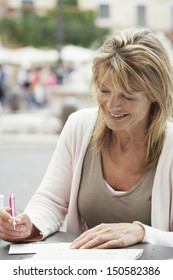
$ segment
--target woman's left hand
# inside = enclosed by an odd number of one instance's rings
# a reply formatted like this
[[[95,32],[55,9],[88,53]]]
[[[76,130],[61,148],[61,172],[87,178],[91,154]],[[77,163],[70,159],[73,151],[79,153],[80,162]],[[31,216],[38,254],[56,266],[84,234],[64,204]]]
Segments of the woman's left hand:
[[[76,239],[74,241],[71,245],[72,250],[73,249],[90,249],[94,248],[98,249],[119,248],[125,247],[142,242],[143,238],[144,238],[145,230],[140,224],[136,223],[112,223],[110,224],[101,224],[90,229],[83,233]]]

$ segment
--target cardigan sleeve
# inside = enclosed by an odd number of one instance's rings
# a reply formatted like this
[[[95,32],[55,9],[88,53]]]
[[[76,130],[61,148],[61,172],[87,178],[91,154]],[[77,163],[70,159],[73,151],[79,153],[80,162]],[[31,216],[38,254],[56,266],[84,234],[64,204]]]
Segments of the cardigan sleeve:
[[[43,237],[44,238],[53,233],[59,230],[62,225],[66,215],[68,211],[69,200],[73,170],[72,169],[72,133],[71,129],[72,125],[70,120],[68,120],[65,125],[58,140],[58,142],[55,150],[44,177],[38,189],[29,202],[24,212],[28,214],[32,222],[40,231]]]
[[[164,231],[147,225],[145,225],[137,221],[133,222],[142,225],[145,230],[144,240],[143,238],[142,243],[150,243],[156,245],[164,246],[173,247],[173,232]]]
[[[173,150],[172,146],[173,138],[173,122],[167,123],[166,135],[161,155],[158,164],[156,172],[155,181],[153,186],[152,201],[152,226],[145,225],[139,222],[134,222],[141,224],[145,230],[145,235],[143,241],[144,243],[148,243],[165,246],[173,247]]]

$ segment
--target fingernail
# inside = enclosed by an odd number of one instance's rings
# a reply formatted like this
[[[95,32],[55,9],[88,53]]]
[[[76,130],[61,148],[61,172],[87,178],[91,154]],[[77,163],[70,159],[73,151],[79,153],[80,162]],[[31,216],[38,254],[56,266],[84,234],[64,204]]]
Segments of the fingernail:
[[[16,220],[15,218],[16,222],[21,223],[22,221],[23,220],[19,217],[18,219],[16,216]]]
[[[31,232],[28,228],[25,232],[26,235],[30,235],[31,233]]]
[[[8,219],[8,222],[11,224],[13,224],[13,220],[12,219]]]

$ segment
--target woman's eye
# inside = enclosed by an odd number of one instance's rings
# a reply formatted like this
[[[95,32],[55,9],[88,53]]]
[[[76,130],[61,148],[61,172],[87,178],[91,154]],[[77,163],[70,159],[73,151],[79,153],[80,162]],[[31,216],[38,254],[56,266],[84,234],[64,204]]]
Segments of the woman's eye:
[[[103,93],[108,93],[110,91],[107,89],[100,88],[100,91]]]
[[[126,99],[128,100],[132,100],[135,99],[131,96],[127,96],[123,94],[122,96]]]

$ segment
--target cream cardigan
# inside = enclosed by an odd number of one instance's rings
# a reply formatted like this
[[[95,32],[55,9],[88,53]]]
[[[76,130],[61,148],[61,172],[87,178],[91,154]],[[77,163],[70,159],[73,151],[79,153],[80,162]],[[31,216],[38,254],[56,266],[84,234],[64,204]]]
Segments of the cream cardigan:
[[[43,238],[59,230],[67,214],[67,232],[81,233],[84,229],[84,224],[78,212],[77,205],[78,190],[80,181],[82,165],[86,150],[90,141],[93,129],[96,121],[98,109],[91,108],[89,109],[83,109],[76,112],[71,115],[66,123],[60,136],[54,153],[44,177],[38,189],[26,207],[25,211],[30,217],[32,221],[41,232],[43,234]],[[173,159],[173,124],[169,123],[167,126],[165,142],[162,153],[159,160],[154,181],[152,196],[152,214],[151,212],[152,227],[143,225],[146,233],[143,242],[147,242],[155,244],[173,246]]]

